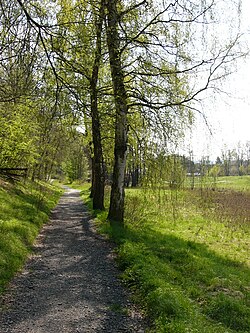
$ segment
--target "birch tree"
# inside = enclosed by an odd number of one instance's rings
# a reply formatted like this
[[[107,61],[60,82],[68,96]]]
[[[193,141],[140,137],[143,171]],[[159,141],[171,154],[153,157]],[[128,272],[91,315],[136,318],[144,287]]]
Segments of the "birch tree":
[[[106,1],[107,15],[107,26],[106,30],[110,64],[116,110],[115,158],[109,215],[110,220],[114,220],[122,224],[124,208],[124,174],[126,162],[128,129],[128,112],[140,112],[145,119],[149,131],[153,140],[160,142],[164,145],[175,136],[178,137],[188,123],[192,122],[193,111],[199,112],[196,102],[201,94],[211,87],[216,87],[215,82],[229,74],[227,65],[241,55],[237,50],[238,34],[221,42],[215,36],[209,36],[206,26],[213,23],[213,14],[217,20],[215,1],[191,1],[187,0],[177,1],[127,1],[113,0]]]
[[[111,221],[119,221],[123,224],[124,212],[124,182],[126,162],[127,142],[127,120],[128,108],[127,93],[124,82],[124,75],[122,67],[120,41],[120,37],[118,31],[119,18],[117,6],[118,2],[117,0],[111,0],[106,2],[107,12],[107,41],[109,53],[109,57],[113,87],[116,112],[115,135],[114,165],[113,174],[113,179],[111,192],[110,205],[108,217]]]
[[[230,74],[230,64],[243,54],[237,51],[238,35],[231,33],[230,38],[226,39],[216,35],[218,24],[224,18],[221,14],[221,4],[211,0],[136,1],[132,0],[66,1],[46,2],[51,14],[40,1],[23,2],[16,0],[26,20],[37,36],[38,41],[43,50],[55,78],[55,97],[57,102],[62,87],[67,88],[72,95],[75,104],[81,105],[83,117],[90,119],[92,124],[91,130],[93,149],[93,195],[94,207],[103,209],[103,195],[104,183],[102,135],[103,117],[111,125],[114,113],[111,109],[114,105],[115,113],[114,164],[109,212],[108,216],[111,221],[123,225],[124,215],[124,185],[129,136],[129,128],[133,128],[133,113],[143,119],[149,143],[162,148],[179,137],[187,125],[192,124],[193,112],[200,112],[198,104],[208,89],[217,89],[216,82]],[[111,95],[110,87],[102,87],[100,83],[100,73],[105,71],[108,85],[111,77],[113,90]],[[101,98],[108,95],[110,112],[100,113]],[[238,14],[236,2],[228,0],[225,2],[236,7],[231,13]],[[110,72],[105,65],[108,58],[110,66]]]

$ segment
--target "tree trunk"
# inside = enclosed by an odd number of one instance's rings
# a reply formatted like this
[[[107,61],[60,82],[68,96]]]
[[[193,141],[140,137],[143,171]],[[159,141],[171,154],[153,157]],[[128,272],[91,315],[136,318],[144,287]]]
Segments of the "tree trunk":
[[[100,14],[96,22],[96,45],[95,56],[90,83],[91,97],[91,107],[92,127],[93,149],[94,154],[92,162],[92,188],[93,204],[93,208],[103,210],[104,208],[104,182],[105,182],[103,162],[103,154],[101,137],[100,122],[98,108],[98,94],[97,87],[99,70],[101,58],[101,39],[102,29],[104,14],[104,0],[101,0],[100,9]]]
[[[116,114],[115,137],[114,159],[113,180],[110,201],[110,205],[108,217],[109,220],[123,225],[124,219],[124,199],[125,195],[124,188],[124,183],[126,162],[127,144],[127,113],[128,111],[126,90],[124,84],[124,74],[122,70],[120,48],[119,42],[118,23],[117,0],[107,0],[106,3],[108,19],[107,36],[107,40],[111,72],[115,102]]]
[[[92,166],[92,188],[93,204],[93,208],[103,210],[104,208],[104,177],[103,160],[103,156],[101,138],[100,127],[99,116],[97,106],[97,101],[95,100],[95,96],[91,96],[91,104],[92,126],[92,135],[93,139],[94,155],[92,161],[93,165]]]
[[[131,186],[133,187],[137,187],[139,182],[139,169],[138,165],[134,166],[133,165],[132,176],[132,182]]]

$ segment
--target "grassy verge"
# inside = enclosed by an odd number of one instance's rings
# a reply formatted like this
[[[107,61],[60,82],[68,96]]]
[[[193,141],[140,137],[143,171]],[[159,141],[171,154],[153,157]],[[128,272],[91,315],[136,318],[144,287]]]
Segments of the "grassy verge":
[[[237,209],[240,201],[242,206],[250,206],[249,190],[244,192],[214,190],[198,191],[171,191],[167,190],[155,191],[145,191],[138,189],[130,189],[126,191],[126,227],[122,229],[118,227],[112,229],[106,222],[107,212],[95,212],[100,229],[108,234],[117,242],[118,261],[122,271],[122,278],[132,290],[135,298],[143,307],[152,320],[153,327],[150,332],[168,332],[173,333],[192,332],[217,333],[250,332],[250,263],[249,258],[250,236],[249,210],[240,213]],[[88,192],[85,186],[82,192],[91,209],[91,202],[87,198]],[[235,184],[234,188],[240,188],[240,184],[234,179]],[[236,197],[236,205],[231,205]],[[108,207],[108,194],[105,203]]]
[[[2,181],[0,183],[0,293],[3,291],[6,285],[14,275],[23,265],[28,255],[31,251],[32,245],[41,227],[47,221],[50,212],[57,202],[62,192],[62,191],[51,185],[43,183],[34,183],[28,182],[14,186]]]

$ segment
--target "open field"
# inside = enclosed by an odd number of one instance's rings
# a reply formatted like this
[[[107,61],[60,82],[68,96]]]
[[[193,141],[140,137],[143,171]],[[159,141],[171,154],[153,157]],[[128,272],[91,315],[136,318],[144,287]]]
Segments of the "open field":
[[[3,292],[5,286],[19,269],[21,269],[24,262],[31,250],[32,245],[43,223],[47,221],[51,210],[55,205],[61,194],[61,190],[45,183],[32,183],[27,181],[24,185],[20,183],[15,186],[2,181],[0,183],[0,292]]]
[[[246,191],[250,192],[250,176],[229,176],[227,177],[219,177],[217,180],[218,188],[226,188],[235,190]]]
[[[250,175],[245,175],[247,176],[232,176],[210,177],[204,177],[198,176],[193,178],[191,177],[187,177],[185,181],[185,187],[189,187],[193,182],[195,188],[202,188],[200,187],[209,188],[224,189],[237,190],[243,192],[243,191],[250,192]]]
[[[156,190],[128,189],[126,193],[126,230],[117,228],[111,229],[105,220],[107,212],[103,213],[96,212],[100,228],[114,238],[118,245],[118,261],[123,272],[122,276],[125,282],[133,291],[135,297],[152,319],[153,324],[152,332],[170,332],[174,333],[191,332],[217,333],[250,332],[250,213],[250,194],[248,186],[249,178],[227,178],[225,187],[225,180],[218,181],[218,188],[214,189],[205,186],[191,190],[172,191],[168,190]]]

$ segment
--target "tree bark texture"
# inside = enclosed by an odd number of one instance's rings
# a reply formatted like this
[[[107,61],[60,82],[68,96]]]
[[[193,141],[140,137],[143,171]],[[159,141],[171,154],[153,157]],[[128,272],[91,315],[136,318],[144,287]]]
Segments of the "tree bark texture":
[[[115,136],[114,161],[113,178],[110,201],[110,205],[108,217],[110,221],[116,222],[122,225],[124,221],[124,197],[125,199],[124,185],[126,161],[127,145],[127,116],[128,110],[126,89],[124,83],[124,74],[122,69],[118,30],[119,16],[117,10],[118,0],[107,0],[106,3],[108,22],[107,27],[107,40],[111,72],[113,86],[116,114]]]
[[[97,87],[101,55],[102,46],[101,45],[101,38],[104,15],[104,0],[101,0],[99,16],[96,20],[96,44],[95,55],[91,78],[90,82],[91,98],[91,106],[92,128],[93,147],[92,174],[92,188],[93,204],[93,208],[103,210],[104,208],[104,188],[105,182],[103,162],[103,155],[101,135],[100,123],[98,107],[98,91]]]

